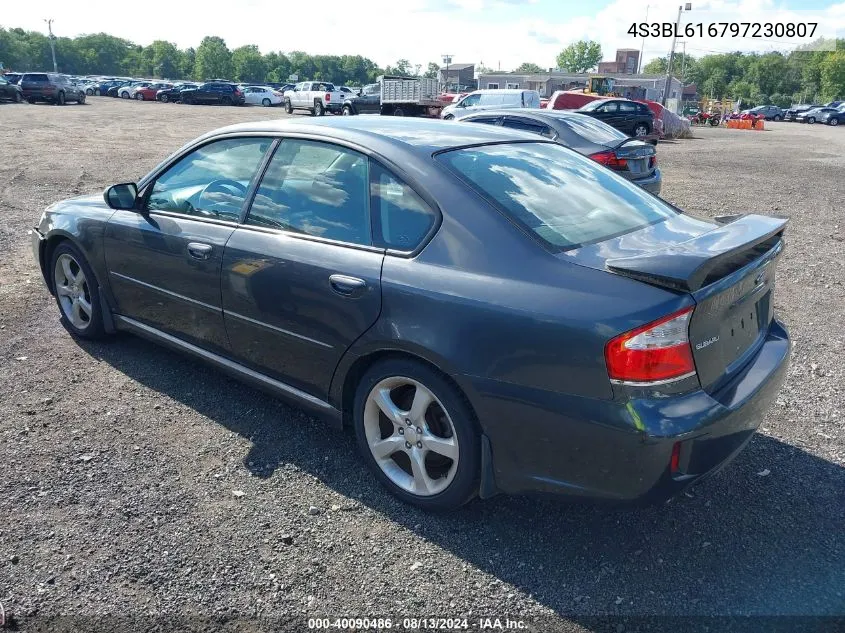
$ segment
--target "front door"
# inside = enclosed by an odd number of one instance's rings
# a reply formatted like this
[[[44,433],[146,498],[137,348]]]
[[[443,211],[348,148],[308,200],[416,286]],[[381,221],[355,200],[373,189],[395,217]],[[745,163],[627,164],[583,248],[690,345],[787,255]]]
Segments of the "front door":
[[[334,371],[345,350],[378,319],[381,308],[380,272],[384,256],[384,248],[373,245],[369,208],[368,161],[364,155],[341,146],[313,141],[288,139],[281,142],[258,189],[245,223],[236,229],[229,240],[224,253],[221,291],[225,322],[234,358],[324,400]]]
[[[150,183],[139,199],[139,211],[117,211],[108,222],[103,239],[110,286],[117,303],[117,312],[182,338],[220,351],[228,348],[223,322],[220,297],[220,273],[225,244],[236,227],[249,187],[272,141],[266,138],[247,137],[223,139],[206,144],[177,159]]]

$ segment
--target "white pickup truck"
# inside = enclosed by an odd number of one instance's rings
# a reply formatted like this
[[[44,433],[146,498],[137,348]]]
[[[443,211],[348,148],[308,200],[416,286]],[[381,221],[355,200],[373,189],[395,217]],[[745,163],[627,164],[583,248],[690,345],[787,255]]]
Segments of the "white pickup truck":
[[[330,82],[309,81],[296,84],[293,89],[284,92],[284,103],[287,113],[291,113],[295,110],[309,110],[314,116],[321,116],[327,112],[337,113],[341,111],[345,95]]]

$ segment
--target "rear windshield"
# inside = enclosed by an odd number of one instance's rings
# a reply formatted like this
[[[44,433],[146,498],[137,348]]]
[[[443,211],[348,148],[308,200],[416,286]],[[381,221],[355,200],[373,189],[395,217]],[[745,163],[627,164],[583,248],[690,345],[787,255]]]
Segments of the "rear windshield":
[[[587,158],[554,143],[508,143],[452,150],[438,155],[437,159],[451,169],[470,186],[521,225],[531,231],[554,250],[563,250],[601,241],[636,230],[675,215],[676,211],[655,197]]]
[[[625,134],[613,127],[589,116],[583,115],[584,116],[571,115],[562,121],[567,125],[578,135],[594,143],[604,145],[615,144],[622,140],[629,138]]]
[[[34,73],[32,74],[25,74],[21,80],[27,82],[40,83],[45,83],[49,81],[47,74],[40,74]]]

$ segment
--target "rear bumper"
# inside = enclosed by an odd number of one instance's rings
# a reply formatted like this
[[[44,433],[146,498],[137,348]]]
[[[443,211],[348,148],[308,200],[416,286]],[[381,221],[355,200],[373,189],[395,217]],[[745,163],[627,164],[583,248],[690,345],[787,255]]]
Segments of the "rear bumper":
[[[645,178],[633,180],[631,181],[634,183],[653,194],[658,195],[660,194],[662,187],[662,174],[659,168],[656,168],[651,176]]]
[[[716,472],[737,455],[752,436],[784,381],[790,358],[790,340],[785,328],[774,320],[758,354],[731,383],[713,395],[700,390],[677,396],[631,396],[608,401],[535,390],[478,378],[467,378],[478,397],[476,408],[485,434],[491,443],[491,472],[495,489],[505,493],[550,492],[584,499],[634,503],[665,501],[692,484]],[[677,472],[669,472],[674,444],[680,443],[680,467]]]

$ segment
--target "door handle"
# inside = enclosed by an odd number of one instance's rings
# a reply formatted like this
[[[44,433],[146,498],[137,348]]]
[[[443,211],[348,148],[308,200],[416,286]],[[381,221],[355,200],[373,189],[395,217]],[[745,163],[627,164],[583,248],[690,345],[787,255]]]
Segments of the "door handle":
[[[367,286],[366,282],[362,279],[339,274],[334,274],[329,277],[330,285],[335,292],[343,296],[350,297],[356,297],[362,295]]]
[[[210,258],[213,249],[211,245],[200,243],[192,242],[187,244],[187,250],[190,256],[199,260],[206,260]]]

